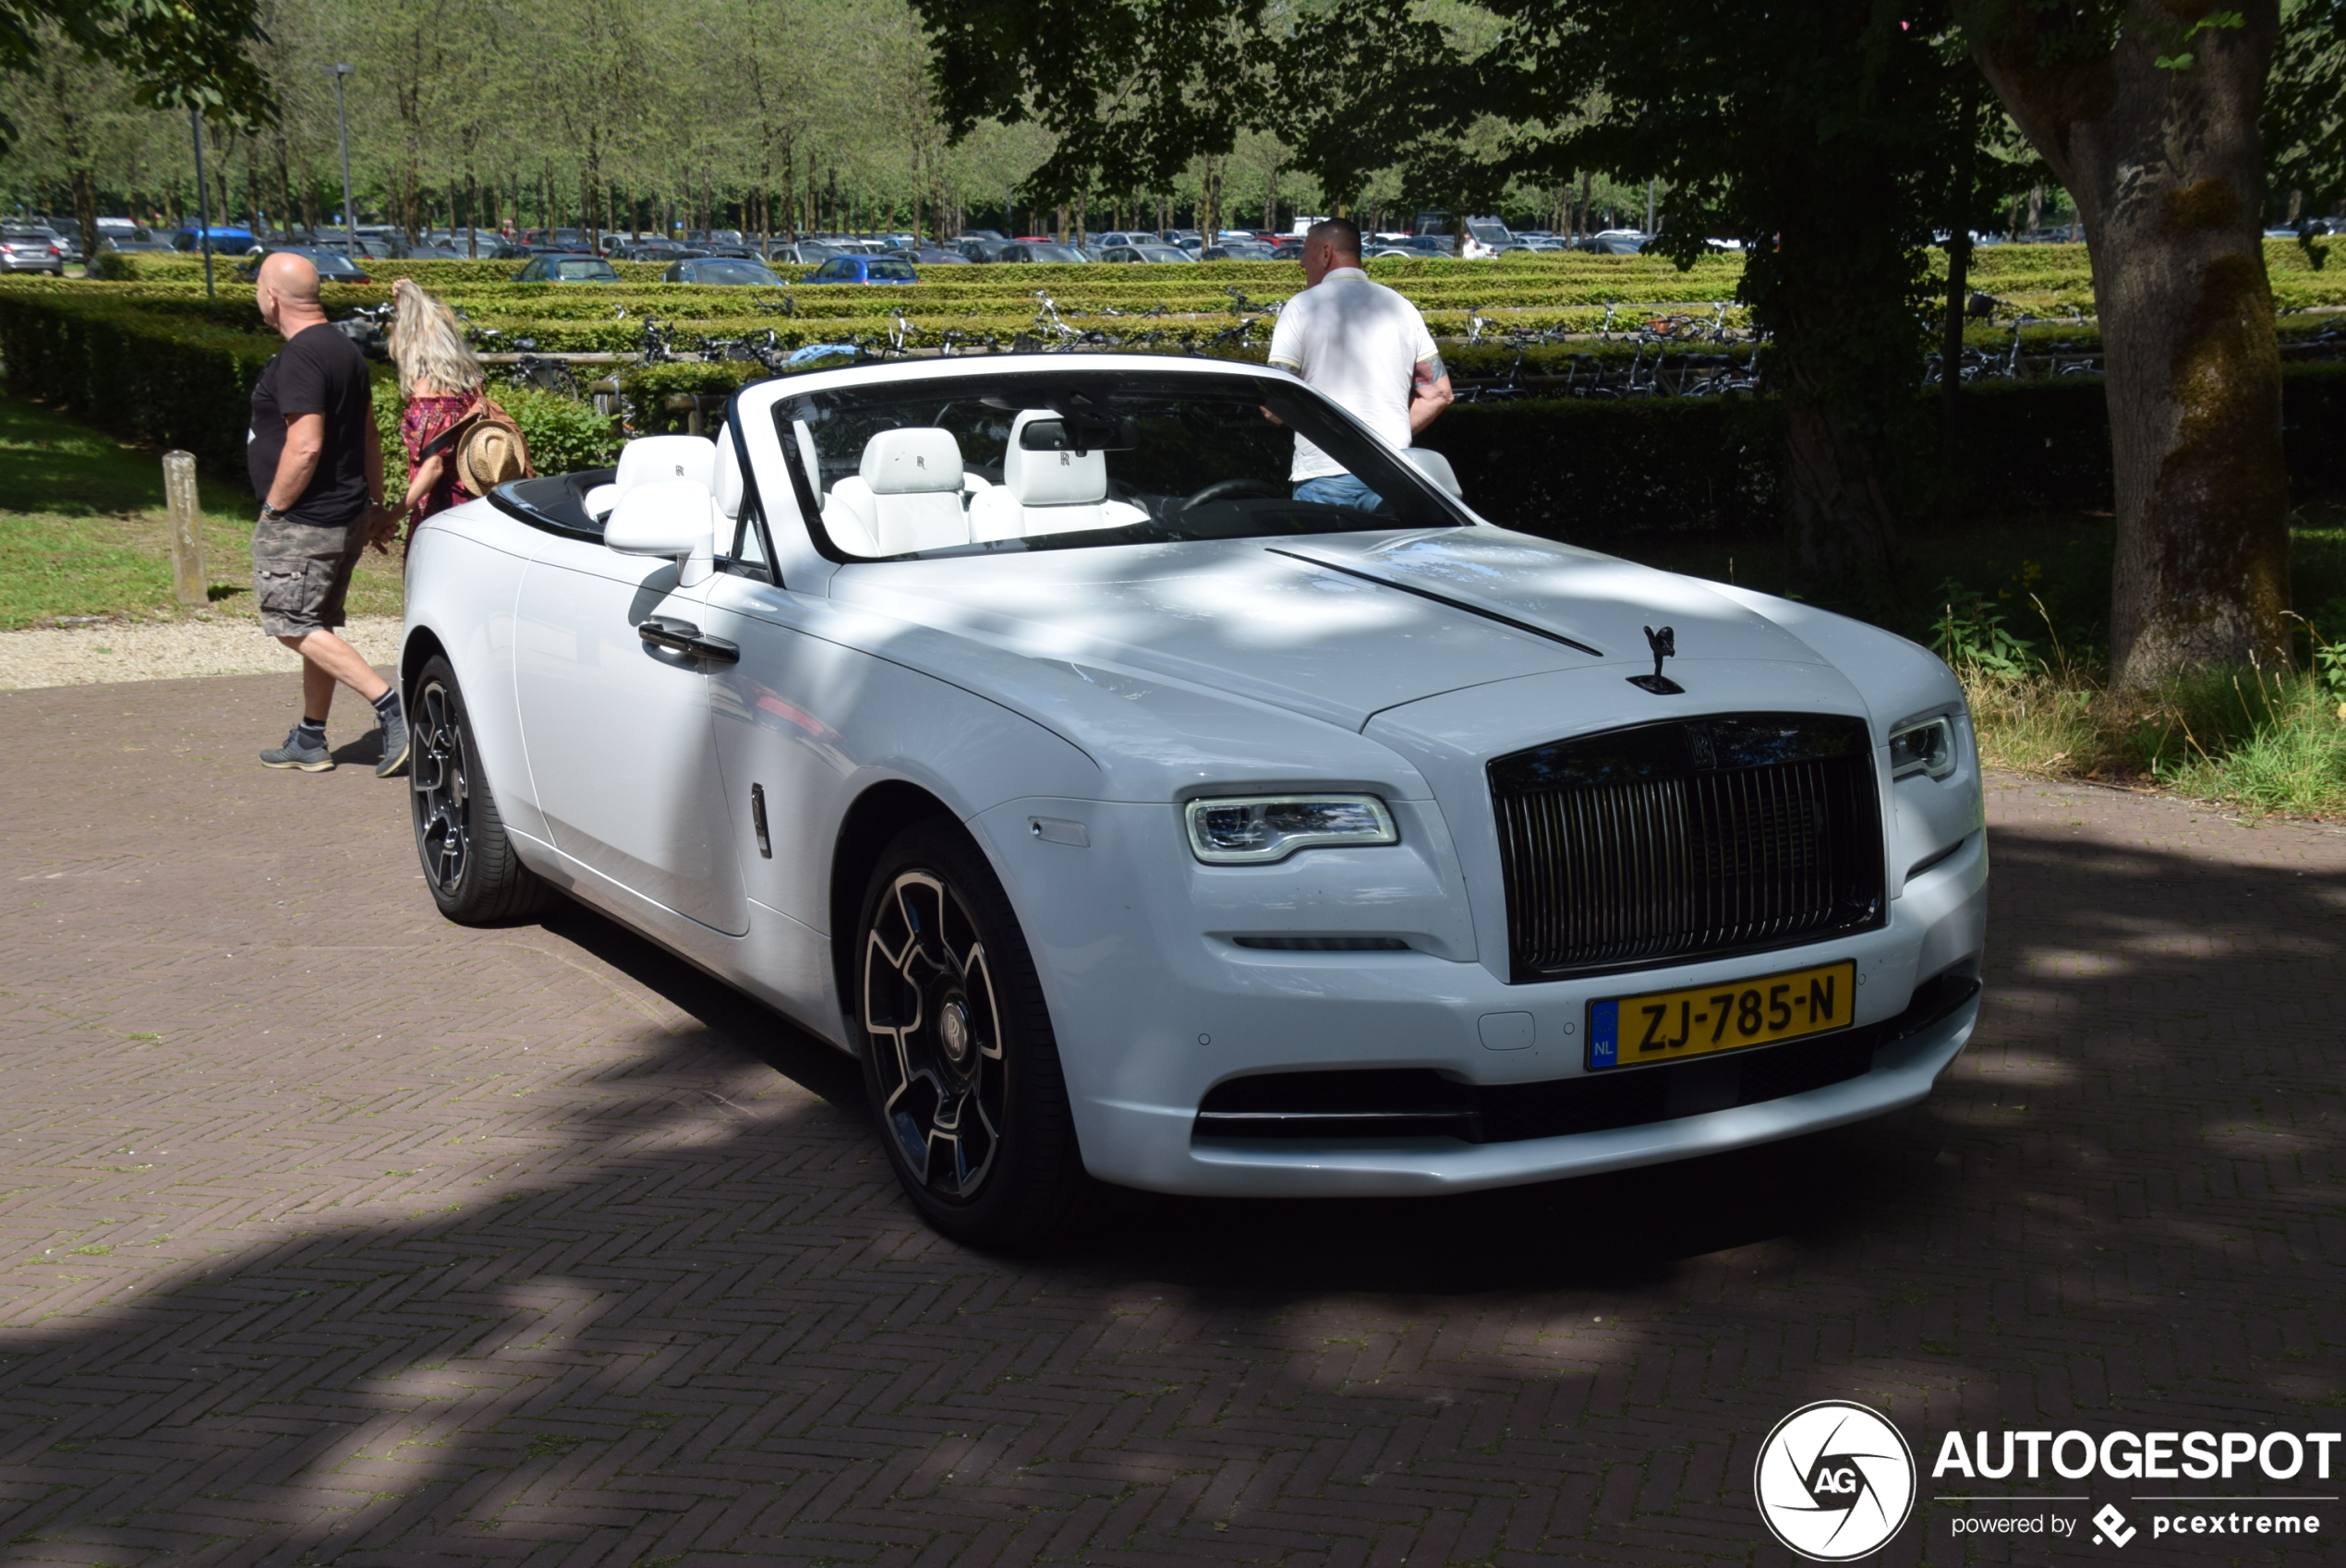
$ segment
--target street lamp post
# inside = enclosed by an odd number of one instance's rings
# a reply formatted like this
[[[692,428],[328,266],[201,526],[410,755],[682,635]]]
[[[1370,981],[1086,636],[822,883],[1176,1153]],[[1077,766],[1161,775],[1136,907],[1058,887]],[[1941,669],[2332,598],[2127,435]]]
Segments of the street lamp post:
[[[198,246],[203,259],[207,297],[214,296],[213,264],[203,160],[200,112],[191,103],[189,111],[199,210]]]
[[[349,166],[346,110],[345,100],[345,79],[354,73],[355,67],[349,64],[336,63],[324,67],[333,78],[336,95],[342,182],[344,200],[343,211],[346,252],[355,258],[357,254],[355,214],[353,204]]]

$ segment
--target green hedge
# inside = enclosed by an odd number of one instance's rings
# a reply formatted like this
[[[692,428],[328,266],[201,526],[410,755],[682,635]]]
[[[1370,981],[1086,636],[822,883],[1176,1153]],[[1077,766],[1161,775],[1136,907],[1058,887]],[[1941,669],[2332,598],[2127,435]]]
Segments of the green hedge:
[[[1772,401],[1739,397],[1459,404],[1430,429],[1426,443],[1450,454],[1477,506],[1500,522],[1592,541],[1652,531],[1775,530],[1781,513],[1782,412]],[[151,297],[19,281],[0,287],[0,367],[11,390],[151,445],[186,448],[222,476],[241,474],[251,385],[279,342],[254,320],[198,294]],[[2107,418],[2101,382],[2075,377],[2049,382],[1982,383],[1964,392],[1965,463],[1961,481],[1977,502],[2000,509],[2108,507],[2110,487]],[[2304,497],[2346,494],[2346,365],[2290,367],[2284,377],[2285,446],[2293,485]],[[617,440],[610,422],[571,400],[503,388],[546,467],[590,466],[607,457]],[[761,373],[745,364],[672,364],[623,369],[620,378],[650,430],[682,425],[665,401],[681,392],[720,395]]]
[[[1421,439],[1451,457],[1471,501],[1487,517],[1527,531],[1597,544],[1653,533],[1725,532],[1772,537],[1783,526],[1782,407],[1771,399],[1723,398],[1457,404]],[[2094,378],[1980,383],[1961,393],[1962,461],[1955,481],[1976,511],[2108,510],[2113,503],[2110,436],[2103,384]],[[2284,451],[2293,492],[2302,501],[2346,495],[2346,364],[2289,367],[2284,371]]]

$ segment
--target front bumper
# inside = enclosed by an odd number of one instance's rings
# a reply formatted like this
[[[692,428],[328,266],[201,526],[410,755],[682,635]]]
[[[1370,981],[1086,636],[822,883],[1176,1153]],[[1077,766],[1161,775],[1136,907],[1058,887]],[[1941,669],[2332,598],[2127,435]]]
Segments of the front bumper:
[[[1921,983],[1950,974],[1977,976],[1984,945],[1987,858],[1983,833],[1905,886],[1883,928],[1777,952],[1577,980],[1510,985],[1471,953],[1505,950],[1504,938],[1458,929],[1464,890],[1442,834],[1404,835],[1420,855],[1387,849],[1376,897],[1313,906],[1307,855],[1280,894],[1282,922],[1326,932],[1406,932],[1419,951],[1262,951],[1238,946],[1224,930],[1239,914],[1213,906],[1210,877],[1197,875],[1161,817],[1167,807],[1030,801],[1011,803],[972,822],[1008,884],[1045,983],[1086,1165],[1104,1180],[1166,1192],[1231,1196],[1391,1196],[1477,1189],[1583,1175],[1734,1149],[1872,1117],[1919,1101],[1970,1037],[1977,996],[1874,1052],[1870,1071],[1800,1093],[1600,1130],[1475,1144],[1459,1138],[1228,1139],[1199,1127],[1200,1106],[1215,1085],[1247,1075],[1367,1068],[1427,1069],[1472,1086],[1538,1085],[1584,1076],[1582,1023],[1590,999],[1669,987],[1716,984],[1847,958],[1858,965],[1856,1027],[1883,1026],[1906,1010]],[[1029,826],[1037,814],[1083,823],[1082,845],[1038,839]],[[1355,871],[1329,880],[1365,887]]]

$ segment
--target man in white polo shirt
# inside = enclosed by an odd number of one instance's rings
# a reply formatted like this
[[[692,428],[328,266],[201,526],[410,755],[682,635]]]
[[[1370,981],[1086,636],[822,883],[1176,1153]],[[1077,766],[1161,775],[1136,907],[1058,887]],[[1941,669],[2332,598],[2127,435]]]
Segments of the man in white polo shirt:
[[[1308,230],[1301,259],[1308,288],[1287,302],[1274,329],[1269,363],[1291,371],[1361,421],[1396,449],[1406,449],[1454,398],[1448,376],[1419,309],[1397,292],[1371,281],[1361,269],[1360,229],[1349,219],[1329,219]],[[1381,498],[1299,433],[1290,474],[1296,500],[1375,510]]]

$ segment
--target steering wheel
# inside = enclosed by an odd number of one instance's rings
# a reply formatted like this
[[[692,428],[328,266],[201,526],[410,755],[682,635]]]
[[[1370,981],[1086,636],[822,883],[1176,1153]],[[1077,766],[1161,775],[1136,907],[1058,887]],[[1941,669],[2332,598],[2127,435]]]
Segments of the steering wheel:
[[[1206,502],[1249,494],[1272,499],[1287,499],[1287,494],[1281,488],[1269,482],[1251,477],[1236,477],[1214,483],[1192,494],[1180,503],[1179,510],[1185,511]]]

